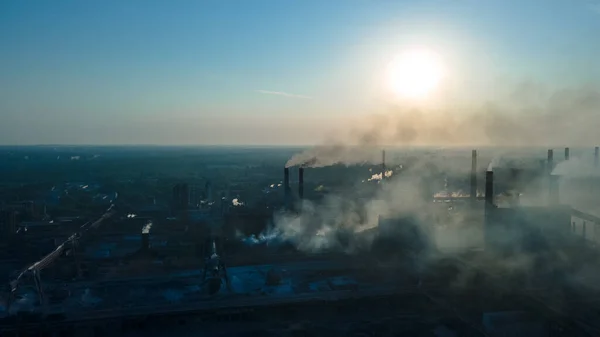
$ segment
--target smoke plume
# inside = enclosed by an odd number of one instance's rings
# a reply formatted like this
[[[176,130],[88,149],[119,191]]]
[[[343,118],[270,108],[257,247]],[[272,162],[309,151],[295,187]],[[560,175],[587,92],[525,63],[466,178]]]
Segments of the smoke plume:
[[[377,180],[389,175],[377,173],[354,186],[353,193],[334,193],[325,195],[319,203],[303,200],[298,214],[282,213],[277,215],[271,227],[252,242],[290,242],[300,251],[317,252],[331,249],[351,253],[362,251],[367,247],[373,248],[374,232],[381,233],[378,223],[379,218],[411,218],[429,238],[435,248],[425,250],[430,254],[448,248],[466,249],[483,246],[484,208],[467,210],[454,207],[453,203],[435,202],[430,198],[444,187],[435,184],[443,176],[463,176],[466,181],[470,170],[470,151],[459,152],[458,146],[489,147],[478,153],[478,173],[503,167],[540,170],[540,161],[545,159],[545,149],[565,146],[590,148],[600,141],[597,131],[600,125],[600,91],[592,88],[568,89],[548,94],[538,87],[521,87],[504,103],[487,103],[474,107],[447,106],[428,109],[400,105],[390,108],[387,113],[370,116],[347,131],[345,136],[297,154],[290,158],[286,166],[322,167],[337,164],[381,164],[381,146],[404,146],[414,149],[420,146],[444,146],[435,150],[408,152],[401,158],[390,159],[387,167],[393,167],[392,162],[401,163],[403,168],[390,174],[390,179],[372,194],[367,193],[370,180]],[[570,275],[560,274],[566,283],[600,278],[589,266],[596,258],[569,257],[557,248],[538,253],[526,250],[519,233],[505,232],[500,239],[514,244],[517,254],[511,257],[484,254],[491,260],[483,260],[479,263],[488,270],[519,279],[533,270],[539,275],[553,275],[569,266],[574,266]],[[545,206],[548,192],[545,175],[526,182],[521,191],[521,206]],[[590,175],[593,158],[580,159],[575,156],[570,161],[558,163],[553,173],[573,178]],[[588,207],[596,207],[589,202],[598,199],[580,192],[590,187],[576,185],[575,189],[560,192],[572,201],[588,201]],[[453,286],[461,287],[473,282],[474,274],[463,271],[451,281]],[[462,196],[460,189],[447,189],[437,195]],[[414,259],[418,265],[430,263],[428,256]],[[395,250],[401,250],[412,242],[396,243]],[[551,277],[542,277],[537,282],[542,283]],[[528,286],[516,280],[515,286]]]
[[[434,108],[417,107],[404,104],[393,105],[383,113],[371,115],[358,122],[356,127],[346,131],[344,136],[332,142],[315,147],[292,157],[286,164],[287,167],[301,165],[308,167],[321,167],[340,163],[348,165],[363,163],[377,163],[381,160],[379,152],[381,146],[504,146],[508,147],[559,146],[568,144],[572,146],[589,146],[600,141],[600,136],[597,131],[600,127],[600,91],[595,88],[575,88],[546,93],[540,88],[531,85],[527,87],[517,87],[514,93],[498,102],[487,102],[476,105],[460,106],[452,104],[440,105]]]
[[[353,192],[344,194],[332,193],[326,195],[319,203],[303,200],[299,214],[283,212],[276,215],[272,226],[255,238],[246,239],[246,243],[283,242],[290,242],[298,249],[307,252],[318,252],[328,250],[334,250],[354,253],[370,247],[373,236],[365,234],[370,230],[377,228],[379,217],[385,218],[412,217],[442,246],[476,245],[481,243],[480,228],[474,230],[465,226],[464,218],[460,213],[448,214],[448,205],[441,203],[433,203],[431,198],[433,194],[425,187],[429,181],[441,173],[465,175],[470,168],[468,154],[449,159],[446,154],[440,152],[411,159],[409,164],[397,173],[388,169],[385,174],[377,173],[354,186]],[[369,194],[369,181],[378,181],[384,176],[389,179],[385,184],[381,184],[374,194]],[[434,227],[445,228],[453,225],[459,226],[458,236],[436,231]],[[472,242],[465,242],[465,237],[473,238]],[[458,170],[461,165],[468,168]]]
[[[561,176],[566,178],[573,177],[587,177],[596,176],[600,175],[600,172],[594,167],[593,162],[593,158],[590,150],[590,155],[584,155],[573,158],[559,162],[552,171],[552,175],[556,175]]]

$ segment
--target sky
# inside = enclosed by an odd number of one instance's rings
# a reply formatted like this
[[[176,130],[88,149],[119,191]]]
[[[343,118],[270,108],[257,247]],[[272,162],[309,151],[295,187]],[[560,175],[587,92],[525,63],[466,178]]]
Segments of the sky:
[[[445,92],[455,100],[466,102],[496,97],[503,90],[519,83],[530,83],[551,88],[597,84],[600,74],[600,1],[570,0],[304,0],[193,1],[119,0],[92,1],[2,0],[0,6],[0,144],[214,144],[283,145],[316,144],[331,135],[331,127],[345,125],[388,104],[383,87],[384,68],[396,54],[416,46],[425,46],[441,56],[447,69]]]

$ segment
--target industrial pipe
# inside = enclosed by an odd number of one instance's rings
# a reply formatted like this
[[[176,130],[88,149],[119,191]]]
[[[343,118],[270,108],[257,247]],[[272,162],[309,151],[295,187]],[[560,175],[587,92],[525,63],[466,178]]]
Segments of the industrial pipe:
[[[386,167],[386,155],[385,150],[382,150],[382,180],[385,179]]]
[[[141,249],[142,251],[146,251],[149,250],[149,233],[145,232],[142,232],[141,237]]]
[[[470,181],[470,201],[475,202],[477,198],[477,178],[476,174],[477,166],[477,152],[476,150],[472,150],[472,163]]]
[[[486,211],[494,207],[494,180],[493,171],[487,171],[486,173],[485,190],[485,207]]]
[[[299,177],[298,175],[299,180],[299,184],[298,189],[299,187],[298,193],[299,199],[302,200],[304,196],[304,168],[302,167],[300,167],[298,171]]]
[[[284,202],[287,208],[289,202],[290,182],[289,172],[289,168],[285,166],[284,171]]]

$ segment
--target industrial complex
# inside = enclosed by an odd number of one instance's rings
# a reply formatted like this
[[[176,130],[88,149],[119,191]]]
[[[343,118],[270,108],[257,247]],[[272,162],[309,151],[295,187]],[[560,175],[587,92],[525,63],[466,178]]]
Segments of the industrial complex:
[[[88,195],[94,206],[85,213],[67,215],[34,201],[12,200],[1,204],[2,235],[0,329],[2,336],[112,336],[130,333],[182,335],[232,336],[253,330],[257,335],[357,336],[600,336],[600,291],[597,272],[600,217],[594,206],[600,195],[599,151],[576,162],[566,147],[564,159],[555,160],[553,149],[542,155],[546,158],[532,166],[492,163],[483,170],[476,149],[471,152],[471,163],[465,162],[467,175],[459,178],[464,189],[440,188],[427,178],[419,180],[418,206],[396,212],[382,211],[370,227],[323,234],[323,228],[310,223],[325,223],[324,211],[318,211],[329,193],[323,181],[311,180],[311,165],[284,168],[283,176],[264,188],[262,203],[251,206],[262,212],[249,212],[251,200],[243,198],[244,184],[217,190],[209,180],[202,187],[180,181],[170,186],[169,202],[162,204],[155,199],[142,207],[124,199],[117,192],[98,191]],[[388,162],[384,151],[381,165],[371,165],[365,188],[339,192],[339,214],[345,214],[343,196],[372,201],[384,191],[402,188],[394,183],[414,173],[402,169],[402,163]],[[61,188],[60,199],[76,202],[82,191],[96,188],[86,183],[51,188],[53,193]],[[278,227],[280,218],[304,230],[297,235]],[[335,236],[336,245],[318,244]],[[569,170],[569,160],[579,170]]]

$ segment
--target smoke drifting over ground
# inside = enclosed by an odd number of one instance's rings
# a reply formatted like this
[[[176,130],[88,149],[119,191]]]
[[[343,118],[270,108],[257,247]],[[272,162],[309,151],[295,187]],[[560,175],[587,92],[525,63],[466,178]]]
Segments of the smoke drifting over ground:
[[[357,184],[353,193],[330,194],[317,204],[304,200],[299,214],[282,213],[275,217],[273,225],[258,238],[252,238],[253,242],[289,242],[301,251],[316,252],[330,249],[353,253],[369,248],[375,235],[365,235],[378,225],[378,218],[411,218],[438,249],[428,250],[439,254],[439,248],[483,247],[483,209],[453,209],[453,204],[433,203],[430,197],[435,191],[424,187],[441,173],[467,177],[470,170],[470,150],[457,157],[455,147],[467,146],[478,147],[503,148],[492,153],[487,149],[488,158],[478,157],[478,172],[504,167],[513,167],[527,170],[540,168],[540,160],[545,159],[545,150],[537,150],[535,157],[521,152],[526,148],[581,147],[590,148],[600,141],[600,91],[590,88],[561,90],[547,95],[528,87],[518,91],[504,104],[482,104],[477,108],[440,107],[433,109],[422,109],[406,106],[394,106],[388,113],[372,116],[347,132],[346,137],[313,148],[292,157],[285,166],[321,167],[338,164],[352,165],[366,163],[381,164],[381,146],[444,146],[445,149],[421,151],[410,154],[414,161],[410,166],[389,175],[373,172],[372,180],[380,180],[384,175],[392,178],[382,181],[374,195],[361,193],[365,185]],[[566,257],[563,251],[554,247],[542,253],[532,253],[519,246],[521,237],[505,232],[503,240],[514,243],[518,253],[511,257],[497,256],[491,261],[499,274],[528,275],[532,269],[541,275],[552,275],[572,264],[571,275],[560,274],[566,282],[584,278],[599,279],[597,272],[590,276],[589,263],[597,258]],[[521,206],[546,206],[548,195],[545,176],[522,186]],[[575,156],[568,162],[559,162],[553,174],[575,177],[592,175],[593,160],[591,156],[582,159]],[[577,189],[565,192],[571,200],[598,200],[582,194]],[[465,284],[472,275],[462,274],[453,281],[457,287]],[[397,250],[402,250],[407,243],[396,243]],[[483,189],[483,181],[479,180],[479,190]]]
[[[452,104],[439,105],[433,109],[400,104],[391,107],[384,113],[369,116],[358,122],[356,127],[346,132],[345,136],[330,143],[315,147],[292,157],[287,163],[287,167],[302,165],[309,167],[321,167],[340,163],[349,165],[361,163],[376,163],[380,161],[380,154],[373,150],[381,146],[549,146],[588,146],[599,141],[600,137],[597,131],[600,127],[600,91],[595,88],[584,88],[560,90],[552,93],[544,93],[540,87],[530,86],[516,88],[513,94],[496,102],[490,102],[467,106],[459,106]]]
[[[468,157],[451,159],[430,155],[416,160],[409,168],[405,168],[396,173],[391,170],[386,170],[386,180],[381,180],[382,173],[374,174],[375,180],[381,181],[375,194],[363,193],[372,186],[366,178],[364,183],[357,182],[352,193],[342,194],[331,193],[318,203],[313,203],[307,200],[302,202],[299,214],[282,212],[276,216],[272,227],[257,237],[247,239],[247,243],[268,243],[286,242],[291,243],[300,250],[308,252],[317,252],[327,250],[337,250],[352,253],[369,248],[374,235],[366,235],[366,231],[377,227],[379,217],[388,218],[412,218],[442,246],[471,246],[481,244],[480,230],[477,229],[471,233],[466,233],[467,229],[463,226],[465,218],[462,214],[456,213],[449,216],[447,204],[433,203],[427,191],[425,182],[445,169],[449,175],[454,173],[463,175],[464,171],[454,171],[460,165],[455,162],[460,161],[463,166],[470,167]],[[436,226],[442,228],[450,226],[464,229],[460,234],[463,239],[446,233],[438,236],[435,231]],[[464,238],[474,239],[470,243]]]

